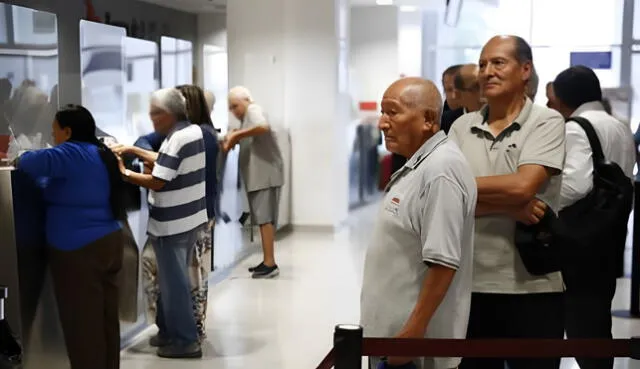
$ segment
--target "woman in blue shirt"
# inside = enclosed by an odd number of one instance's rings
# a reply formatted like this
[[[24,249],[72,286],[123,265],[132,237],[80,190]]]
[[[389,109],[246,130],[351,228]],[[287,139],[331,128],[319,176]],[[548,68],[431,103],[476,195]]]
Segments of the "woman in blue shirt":
[[[117,157],[95,136],[96,124],[91,114],[84,106],[68,105],[56,113],[52,128],[56,147],[24,153],[16,163],[17,169],[25,172],[42,186],[46,205],[46,235],[50,250],[50,264],[66,346],[72,369],[119,369],[120,347],[117,275],[121,268],[124,242],[120,222],[127,217],[121,195],[123,183],[119,170]]]

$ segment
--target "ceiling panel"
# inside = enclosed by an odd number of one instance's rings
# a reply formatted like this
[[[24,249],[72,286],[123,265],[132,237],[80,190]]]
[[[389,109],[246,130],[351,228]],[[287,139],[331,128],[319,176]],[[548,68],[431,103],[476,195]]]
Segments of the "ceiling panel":
[[[226,6],[227,0],[139,0],[141,1],[187,12],[196,13],[225,12],[226,12]]]

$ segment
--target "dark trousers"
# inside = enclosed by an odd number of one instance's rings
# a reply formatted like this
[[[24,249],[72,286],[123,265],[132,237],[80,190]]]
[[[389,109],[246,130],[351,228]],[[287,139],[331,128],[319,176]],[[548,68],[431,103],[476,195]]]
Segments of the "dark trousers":
[[[590,279],[568,281],[565,296],[565,326],[567,338],[574,339],[612,339],[612,318],[611,314],[612,302],[616,288],[616,280],[613,276],[608,278],[603,276],[597,283],[588,283]],[[614,358],[599,359],[585,358],[576,358],[581,369],[612,369],[614,364]],[[595,270],[590,273],[596,274]]]
[[[564,338],[563,297],[561,293],[515,295],[497,294],[481,294],[473,293],[472,298],[467,339],[514,338],[537,338],[560,339]],[[501,358],[485,359],[463,359],[460,369],[504,369],[506,361],[510,369],[559,369],[561,359],[505,359]]]
[[[102,238],[78,250],[70,251],[50,250],[50,262],[57,303],[66,346],[72,369],[118,369],[120,365],[120,330],[119,321],[117,275],[122,265],[124,237],[120,230]]]

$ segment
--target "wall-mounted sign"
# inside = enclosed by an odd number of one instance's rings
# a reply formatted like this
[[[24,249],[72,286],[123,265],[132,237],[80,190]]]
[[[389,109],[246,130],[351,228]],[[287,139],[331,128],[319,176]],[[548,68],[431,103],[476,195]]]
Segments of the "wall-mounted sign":
[[[612,65],[612,53],[613,52],[609,51],[604,52],[570,52],[570,66],[582,65],[588,67],[592,69],[611,69]]]

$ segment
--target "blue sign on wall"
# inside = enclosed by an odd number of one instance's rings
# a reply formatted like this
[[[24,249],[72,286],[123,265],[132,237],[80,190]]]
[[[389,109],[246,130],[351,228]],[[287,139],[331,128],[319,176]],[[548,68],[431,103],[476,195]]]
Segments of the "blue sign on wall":
[[[588,67],[592,69],[611,69],[612,65],[612,54],[611,50],[606,52],[570,52],[570,66],[582,65]]]

